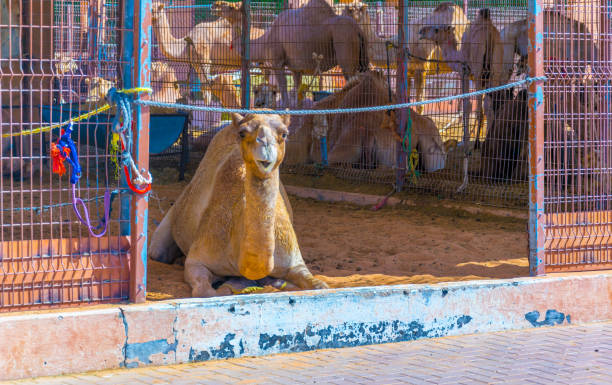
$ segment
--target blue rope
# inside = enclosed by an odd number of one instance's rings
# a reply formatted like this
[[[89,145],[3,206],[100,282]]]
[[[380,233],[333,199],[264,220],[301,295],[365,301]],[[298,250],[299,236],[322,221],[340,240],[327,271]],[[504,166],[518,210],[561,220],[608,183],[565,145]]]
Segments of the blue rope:
[[[60,137],[56,145],[59,150],[61,154],[71,166],[70,184],[76,184],[78,180],[81,176],[81,168],[79,163],[78,156],[75,144],[71,137],[73,129],[73,123],[71,120],[64,132]],[[69,148],[69,156],[66,155],[65,148]]]
[[[472,97],[494,92],[518,86],[527,83],[531,83],[535,81],[545,81],[547,77],[541,77],[529,78],[500,86],[473,92],[434,99],[409,103],[355,108],[337,109],[296,110],[270,110],[248,109],[235,109],[219,107],[197,106],[190,105],[159,102],[148,100],[134,100],[133,103],[147,106],[190,111],[197,111],[248,114],[258,114],[269,115],[273,114],[282,115],[311,115],[332,114],[353,113],[382,111],[396,109],[401,109],[443,102]]]

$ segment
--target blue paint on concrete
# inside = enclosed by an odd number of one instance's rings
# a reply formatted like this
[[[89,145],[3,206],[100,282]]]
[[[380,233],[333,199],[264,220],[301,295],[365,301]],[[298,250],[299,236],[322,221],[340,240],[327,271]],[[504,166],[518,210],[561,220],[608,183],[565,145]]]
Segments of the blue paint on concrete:
[[[135,343],[127,344],[125,352],[125,356],[126,360],[136,359],[140,362],[146,364],[152,364],[150,357],[155,354],[167,354],[170,352],[176,352],[177,342],[171,343],[164,339],[163,339],[139,343]]]
[[[544,320],[538,321],[540,314],[538,311],[533,311],[525,314],[525,319],[531,323],[533,327],[550,326],[561,325],[566,318],[565,314],[557,311],[553,309],[548,309],[546,313]],[[570,323],[570,315],[567,316],[568,323]]]
[[[459,329],[463,327],[465,325],[469,323],[472,319],[472,317],[468,315],[464,315],[460,317],[459,318],[457,321],[457,328]]]
[[[442,337],[448,335],[451,330],[462,327],[471,321],[473,317],[466,315],[447,318],[443,321],[434,320],[434,325],[427,329],[422,322],[416,321],[406,322],[398,320],[392,321],[382,321],[375,323],[346,323],[336,326],[329,326],[321,328],[311,324],[302,331],[291,334],[272,334],[264,333],[260,334],[258,345],[261,351],[275,350],[290,352],[306,351],[318,349],[338,348],[392,342],[399,342],[427,338]]]
[[[236,334],[232,333],[228,333],[224,338],[224,341],[220,345],[218,349],[210,349],[210,351],[202,350],[204,351],[197,351],[191,347],[189,354],[189,362],[197,362],[206,361],[212,359],[222,359],[233,358],[237,356],[234,345],[230,342],[236,338]],[[241,339],[239,346],[240,346],[240,354],[244,354],[244,345]]]
[[[210,359],[210,354],[206,351],[196,351],[192,348],[190,348],[189,357],[189,362],[199,362],[206,361]]]

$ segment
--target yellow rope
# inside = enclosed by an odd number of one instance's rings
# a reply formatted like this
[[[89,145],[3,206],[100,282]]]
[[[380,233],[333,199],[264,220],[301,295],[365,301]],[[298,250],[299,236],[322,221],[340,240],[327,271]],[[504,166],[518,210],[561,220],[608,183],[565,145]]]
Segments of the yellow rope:
[[[75,122],[81,121],[87,119],[91,117],[109,110],[112,107],[108,104],[106,104],[94,110],[81,115],[64,122],[57,123],[49,126],[28,130],[21,131],[21,132],[5,134],[2,135],[3,138],[30,135],[50,131],[68,124],[70,121]],[[119,92],[129,94],[133,94],[142,92],[146,92],[151,93],[153,89],[144,87],[136,87],[138,88],[124,89],[117,91]]]

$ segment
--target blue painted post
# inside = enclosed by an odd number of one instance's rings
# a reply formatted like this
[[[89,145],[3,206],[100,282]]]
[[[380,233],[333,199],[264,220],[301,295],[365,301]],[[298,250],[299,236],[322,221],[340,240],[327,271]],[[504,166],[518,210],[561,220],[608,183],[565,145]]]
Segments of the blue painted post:
[[[137,303],[146,301],[147,238],[148,206],[148,194],[132,194],[131,211],[131,224],[132,230],[131,239],[130,290],[130,300]],[[152,0],[133,0],[135,9],[135,25],[134,46],[138,48],[134,52],[135,60],[133,76],[134,86],[139,87],[150,87],[152,22]],[[145,170],[149,170],[149,108],[145,106],[135,105],[134,117],[135,125],[133,132],[134,144],[133,156],[138,167]],[[150,95],[143,93],[140,98],[148,99]]]
[[[409,79],[407,73],[408,64],[406,52],[408,48],[406,38],[409,33],[408,28],[409,24],[408,15],[408,4],[407,0],[399,0],[399,23],[398,27],[399,35],[399,51],[397,67],[397,76],[396,91],[399,98],[399,103],[408,103],[411,97],[407,93]],[[407,155],[403,150],[400,144],[397,151],[396,186],[396,191],[401,191],[404,184],[406,169],[406,160]],[[399,122],[400,134],[403,139],[407,127],[408,117],[408,109],[401,109],[399,112]]]
[[[250,7],[251,3],[250,0],[244,0],[242,3],[242,20],[241,53],[242,57],[241,76],[241,104],[243,109],[247,109],[250,108],[250,94],[251,90],[250,77],[250,36],[251,16]]]
[[[545,238],[544,181],[544,98],[542,82],[534,82],[529,85],[529,97],[528,101],[529,115],[529,187],[529,262],[531,275],[545,275]],[[528,60],[530,77],[544,76],[543,59],[543,22],[542,5],[540,0],[528,0],[528,23],[529,53]]]

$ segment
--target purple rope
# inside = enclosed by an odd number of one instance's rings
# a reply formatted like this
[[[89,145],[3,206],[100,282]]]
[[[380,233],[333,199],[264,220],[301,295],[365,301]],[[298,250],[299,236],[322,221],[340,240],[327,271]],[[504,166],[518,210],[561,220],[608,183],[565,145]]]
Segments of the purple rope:
[[[99,238],[103,236],[106,232],[108,227],[110,208],[110,193],[108,189],[104,192],[104,216],[103,223],[100,223],[100,225],[104,225],[104,230],[99,234],[95,234],[92,229],[94,228],[91,224],[87,208],[84,201],[76,196],[76,184],[72,184],[72,193],[73,199],[72,203],[74,211],[77,216],[83,225],[87,226],[90,234],[94,237]],[[77,207],[78,203],[83,207],[84,215],[85,219],[81,216]]]

